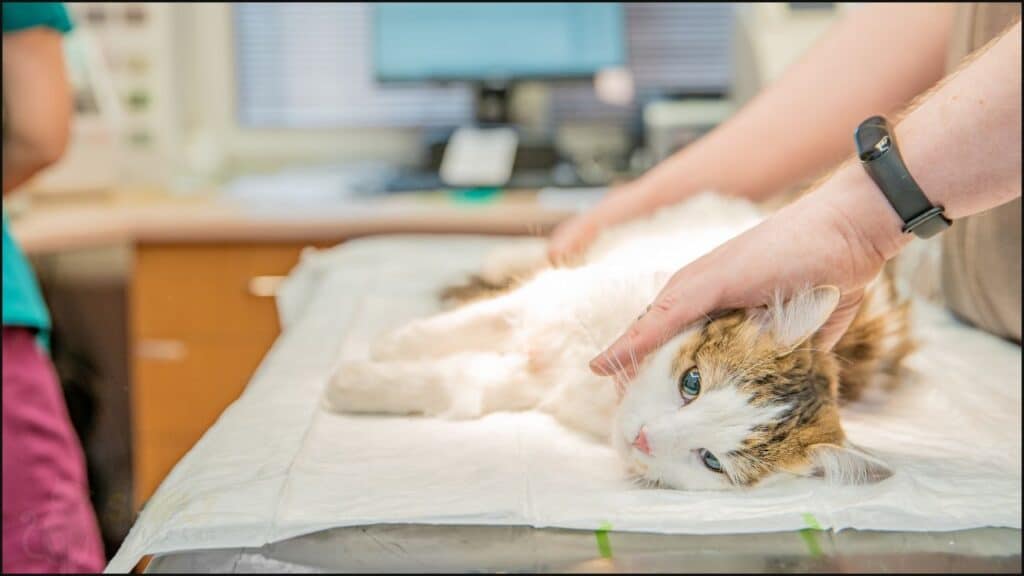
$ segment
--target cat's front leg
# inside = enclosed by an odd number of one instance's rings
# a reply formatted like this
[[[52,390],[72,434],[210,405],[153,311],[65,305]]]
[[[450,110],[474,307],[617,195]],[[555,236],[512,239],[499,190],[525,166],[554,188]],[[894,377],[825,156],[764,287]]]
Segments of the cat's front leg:
[[[450,403],[448,389],[430,367],[417,367],[411,364],[396,362],[379,362],[361,359],[344,361],[336,371],[327,389],[326,399],[330,408],[338,412],[360,413],[423,414],[431,415],[443,412]]]
[[[480,272],[480,277],[486,282],[494,286],[499,286],[515,284],[532,276],[537,272],[549,266],[547,251],[547,240],[543,238],[529,238],[510,242],[496,247],[489,252],[483,261]]]
[[[518,296],[511,294],[491,300],[471,304],[455,310],[444,312],[428,318],[415,320],[375,340],[371,345],[370,354],[375,361],[401,361],[405,362],[431,359],[454,354],[472,352],[497,352],[505,350],[519,318]]]
[[[421,362],[382,362],[367,360],[344,361],[329,384],[326,394],[327,406],[336,412],[365,413],[418,414],[456,419],[474,418],[494,411],[527,409],[537,405],[547,385],[531,367],[529,359],[523,355],[476,353],[459,355]]]

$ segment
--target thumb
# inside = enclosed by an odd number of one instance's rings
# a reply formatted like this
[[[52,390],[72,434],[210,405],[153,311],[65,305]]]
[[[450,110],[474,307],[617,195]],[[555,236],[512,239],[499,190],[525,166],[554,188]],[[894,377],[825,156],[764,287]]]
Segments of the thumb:
[[[831,350],[849,328],[860,307],[864,293],[863,287],[842,296],[836,308],[830,317],[818,332],[816,339],[824,350]]]
[[[620,375],[627,379],[634,377],[640,364],[646,356],[677,334],[685,327],[714,309],[717,302],[714,291],[706,288],[711,282],[698,282],[692,265],[677,272],[652,303],[615,342],[590,362],[591,370],[600,376]]]

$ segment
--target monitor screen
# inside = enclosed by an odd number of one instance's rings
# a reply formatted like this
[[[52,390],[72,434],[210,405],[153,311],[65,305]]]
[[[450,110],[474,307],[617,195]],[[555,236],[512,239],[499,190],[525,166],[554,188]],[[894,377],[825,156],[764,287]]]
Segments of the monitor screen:
[[[626,60],[624,11],[620,3],[383,3],[374,5],[374,61],[377,79],[384,81],[471,80],[533,78],[566,78],[590,76],[604,68],[623,66]]]

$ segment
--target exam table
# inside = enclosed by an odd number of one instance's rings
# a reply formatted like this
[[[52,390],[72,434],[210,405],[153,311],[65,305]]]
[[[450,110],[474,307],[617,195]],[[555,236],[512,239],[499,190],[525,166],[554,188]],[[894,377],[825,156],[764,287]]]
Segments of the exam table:
[[[548,425],[541,415],[524,414],[492,417],[490,421],[440,424],[423,419],[363,420],[353,429],[351,420],[314,409],[299,415],[297,397],[321,388],[326,366],[337,360],[324,350],[352,347],[349,333],[371,332],[359,319],[372,321],[402,303],[394,295],[428,290],[408,268],[417,264],[424,271],[447,266],[453,277],[473,269],[472,261],[459,270],[457,250],[439,250],[441,240],[416,237],[357,241],[342,250],[327,251],[323,270],[291,276],[278,307],[285,330],[244,393],[172,472],[148,505],[108,571],[123,570],[142,554],[153,554],[147,572],[493,571],[731,571],[736,572],[879,571],[1020,572],[1020,470],[977,483],[978,488],[998,481],[981,519],[968,498],[941,498],[907,510],[876,508],[883,514],[869,521],[885,529],[865,530],[864,507],[841,508],[836,501],[819,510],[816,494],[773,500],[759,492],[743,500],[750,521],[715,525],[715,517],[700,518],[700,503],[716,497],[681,493],[663,495],[661,500],[642,500],[652,495],[630,491],[625,497],[630,506],[565,516],[557,509],[574,505],[563,494],[553,501],[543,493],[528,493],[528,522],[519,522],[518,505],[503,510],[502,494],[474,501],[473,506],[441,517],[430,510],[431,501],[448,496],[442,482],[398,495],[412,498],[396,510],[384,476],[358,473],[354,480],[369,480],[360,499],[338,503],[354,491],[335,487],[353,480],[350,468],[367,465],[360,455],[332,463],[332,454],[351,452],[354,445],[328,445],[338,430],[369,430],[368,437],[395,429],[407,430],[402,440],[430,447],[454,432],[499,430],[503,420],[525,419],[529,425],[518,431],[521,445],[538,446],[529,435]],[[668,518],[661,533],[637,529],[641,501],[654,503],[655,520],[661,504],[692,512],[692,518]],[[998,363],[988,368],[1004,380],[1019,379],[1019,351],[964,334],[966,356],[973,341],[999,348]],[[1005,424],[1020,421],[1020,413],[1009,411],[991,437],[1009,439],[1009,464],[1019,463],[1019,438]],[[553,487],[561,471],[529,466],[531,481]],[[574,450],[591,450],[595,458],[615,458],[606,447],[567,443]],[[285,446],[291,439],[268,431],[289,421],[309,428],[279,427],[295,438],[295,449]],[[916,525],[916,514],[932,515],[935,529],[899,529]],[[329,303],[358,292],[367,296],[331,311]],[[419,426],[436,426],[438,437],[422,438],[408,432]],[[456,245],[479,252],[492,240],[466,240]],[[780,502],[793,509],[779,516],[762,513]],[[315,282],[295,283],[295,276],[334,282],[320,289]],[[381,257],[381,251],[407,255],[408,263]],[[929,476],[919,480],[925,492],[942,478]],[[1009,385],[1004,401],[1019,400],[1019,390]],[[960,335],[945,319],[937,332]],[[251,496],[273,502],[262,512]],[[580,486],[582,494],[600,482],[600,477]],[[251,457],[260,450],[273,438],[266,456]],[[285,456],[278,466],[272,449],[279,448]],[[274,397],[286,385],[299,392]],[[615,519],[615,526],[596,521],[603,515]],[[579,466],[589,465],[589,454],[582,455]],[[949,528],[966,522],[972,529]],[[396,284],[396,273],[409,280]],[[432,260],[427,253],[444,255]]]
[[[726,573],[881,572],[1015,573],[1021,572],[1021,535],[1019,530],[987,528],[945,533],[848,531],[815,531],[707,536],[604,532],[488,526],[378,525],[333,529],[259,547],[182,552],[156,556],[149,565],[146,572],[453,572],[457,571],[520,572],[722,572]]]

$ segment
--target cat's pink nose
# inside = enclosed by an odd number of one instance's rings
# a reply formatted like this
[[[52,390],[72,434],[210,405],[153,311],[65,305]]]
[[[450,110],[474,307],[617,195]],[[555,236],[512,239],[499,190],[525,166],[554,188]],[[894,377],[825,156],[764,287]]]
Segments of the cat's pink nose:
[[[642,427],[633,442],[632,445],[646,455],[650,455],[650,449],[647,438],[645,432]]]

